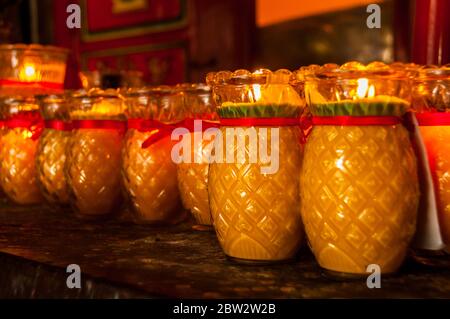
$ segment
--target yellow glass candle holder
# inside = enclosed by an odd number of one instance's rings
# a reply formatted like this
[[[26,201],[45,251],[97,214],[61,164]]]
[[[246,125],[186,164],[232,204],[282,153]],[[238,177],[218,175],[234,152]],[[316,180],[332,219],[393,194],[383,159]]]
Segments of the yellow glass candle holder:
[[[211,91],[210,87],[203,84],[194,84],[190,85],[186,84],[183,88],[184,101],[186,110],[186,121],[190,121],[189,125],[191,130],[197,128],[200,130],[196,131],[191,131],[188,136],[182,137],[189,139],[191,148],[189,156],[177,166],[178,184],[182,201],[184,208],[189,210],[193,216],[197,224],[194,228],[200,230],[206,230],[211,229],[212,224],[207,187],[208,183],[209,167],[207,148],[207,144],[210,143],[210,138],[203,139],[203,132],[213,125],[217,125],[218,119],[215,109],[215,105],[212,99]]]
[[[121,209],[122,200],[120,171],[121,167],[121,151],[126,124],[125,112],[126,108],[123,97],[115,90],[105,90],[93,89],[89,91],[75,92],[72,97],[70,115],[73,128],[67,147],[66,172],[70,194],[70,203],[77,215],[82,218],[93,219],[107,217]]]
[[[144,145],[145,142],[160,134],[166,125],[177,122],[183,119],[183,96],[181,90],[171,87],[161,86],[161,87],[142,89],[130,89],[126,96],[129,113],[128,130],[123,151],[123,166],[122,171],[125,188],[133,211],[135,223],[158,224],[172,224],[180,221],[186,217],[180,201],[177,179],[177,168],[171,157],[171,153],[174,143],[171,139],[171,129],[148,145]]]
[[[222,248],[227,256],[241,262],[269,263],[287,260],[293,258],[302,243],[303,231],[300,212],[299,177],[302,156],[301,135],[298,121],[303,110],[304,101],[289,84],[291,73],[285,69],[274,72],[267,70],[259,70],[253,73],[245,70],[239,70],[234,72],[223,71],[207,74],[207,83],[212,86],[222,127],[215,139],[214,158],[210,165],[208,188],[211,212],[215,230]],[[263,146],[268,147],[263,153]],[[260,156],[264,154],[270,157]]]
[[[421,163],[421,175],[422,196],[420,208],[421,216],[419,229],[415,243],[414,255],[418,261],[427,264],[449,267],[450,263],[450,151],[449,143],[450,134],[450,65],[440,66],[424,66],[419,69],[413,82],[413,107],[419,128],[418,132],[426,151],[426,160]],[[428,215],[435,209],[429,210],[434,206],[437,210],[437,228],[429,228],[433,222],[433,217]],[[440,237],[441,247],[436,246],[436,237]],[[428,174],[431,178],[431,184],[427,179]],[[429,196],[430,192],[434,196]],[[430,245],[431,241],[435,244]]]
[[[7,127],[1,141],[0,183],[8,198],[15,203],[24,205],[41,203],[43,199],[38,186],[35,162],[38,140],[40,134],[43,127],[42,119],[39,113],[38,106],[32,98],[11,97],[7,98],[2,101],[2,112],[7,119],[6,122]]]
[[[0,95],[7,96],[17,95],[26,96],[32,96],[36,94],[44,94],[57,92],[63,90],[63,86],[66,68],[66,62],[69,50],[52,46],[46,46],[35,44],[28,45],[24,44],[2,44],[0,47],[0,65],[2,66],[0,70]]]
[[[301,175],[301,188],[302,216],[310,246],[320,266],[328,273],[339,276],[367,276],[368,265],[375,264],[383,274],[396,272],[402,263],[416,229],[416,223],[419,191],[416,160],[408,131],[402,124],[404,115],[410,108],[410,86],[406,74],[399,69],[375,62],[365,66],[354,61],[340,66],[329,64],[322,67],[311,67],[304,70],[306,99],[313,119],[313,128],[305,146],[303,165]]]
[[[38,149],[36,159],[38,180],[43,194],[48,203],[52,204],[63,205],[69,204],[69,194],[66,176],[65,175],[66,150],[71,131],[71,127],[69,119],[69,109],[66,97],[65,95],[43,95],[38,97],[41,114],[44,119],[45,127],[39,141]]]

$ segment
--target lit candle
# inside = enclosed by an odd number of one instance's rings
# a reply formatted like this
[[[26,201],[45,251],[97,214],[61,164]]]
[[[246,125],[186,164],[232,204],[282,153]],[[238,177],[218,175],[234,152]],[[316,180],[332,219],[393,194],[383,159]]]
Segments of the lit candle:
[[[375,63],[365,66],[355,62],[340,65],[327,65],[317,68],[306,76],[305,90],[314,125],[306,143],[300,183],[303,222],[312,250],[320,266],[333,275],[348,274],[365,277],[368,264],[377,264],[383,274],[397,271],[403,261],[415,231],[419,193],[416,162],[408,131],[402,124],[402,118],[409,107],[406,75],[382,63]]]
[[[217,146],[214,150],[214,160],[210,163],[208,186],[211,214],[218,239],[225,254],[237,261],[277,262],[292,258],[300,247],[303,237],[303,232],[300,214],[299,179],[302,151],[300,141],[299,118],[304,106],[304,102],[300,95],[288,84],[292,74],[286,70],[275,71],[261,70],[252,73],[241,70],[234,72],[221,72],[208,74],[207,79],[219,101],[217,109],[221,124],[220,131],[216,138]]]

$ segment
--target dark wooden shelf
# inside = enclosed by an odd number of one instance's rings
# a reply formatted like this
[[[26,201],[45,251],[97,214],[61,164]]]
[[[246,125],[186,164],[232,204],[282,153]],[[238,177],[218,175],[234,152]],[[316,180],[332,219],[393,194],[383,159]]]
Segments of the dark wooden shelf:
[[[397,297],[431,297],[450,298],[450,270],[426,268],[408,260],[397,276],[382,277],[382,289],[368,289],[364,280],[340,282],[324,277],[310,253],[305,249],[292,263],[269,266],[258,266],[240,265],[226,259],[219,246],[213,232],[193,231],[189,222],[172,227],[157,227],[139,226],[116,221],[91,222],[79,221],[68,211],[52,212],[44,207],[18,207],[0,206],[0,297],[38,297],[84,297],[110,298],[155,297],[200,298],[301,298],[368,297],[380,298]],[[70,264],[79,264],[82,272],[82,289],[69,289],[66,285],[66,267]]]

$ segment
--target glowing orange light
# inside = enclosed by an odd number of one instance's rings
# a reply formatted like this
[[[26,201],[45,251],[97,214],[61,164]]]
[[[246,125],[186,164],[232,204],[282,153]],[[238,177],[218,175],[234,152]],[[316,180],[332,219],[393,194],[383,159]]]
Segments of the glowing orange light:
[[[19,73],[19,77],[21,81],[35,81],[39,80],[39,75],[35,68],[36,67],[32,64],[25,64]]]

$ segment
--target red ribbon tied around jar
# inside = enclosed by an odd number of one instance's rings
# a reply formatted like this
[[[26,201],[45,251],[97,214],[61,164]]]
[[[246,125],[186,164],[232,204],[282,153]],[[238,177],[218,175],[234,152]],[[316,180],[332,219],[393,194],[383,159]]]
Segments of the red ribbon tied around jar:
[[[388,125],[397,125],[403,123],[403,118],[396,116],[313,116],[312,121],[312,125],[324,125],[347,126],[365,126]]]
[[[186,128],[190,132],[195,132],[196,127],[195,126],[195,121],[201,121],[201,131],[204,131],[210,128],[219,128],[219,123],[201,119],[189,118],[184,119],[184,120],[173,123],[164,123],[160,121],[151,119],[128,119],[128,129],[135,129],[141,132],[151,132],[151,134],[142,144],[142,148],[147,148],[153,144],[157,142],[163,138],[172,134],[173,130],[180,128]]]
[[[220,119],[220,125],[223,126],[249,127],[256,126],[276,127],[291,126],[298,126],[300,129],[300,143],[305,144],[311,128],[312,124],[311,117],[307,116],[303,116],[301,117],[295,117],[291,118],[285,117],[259,118],[226,118]]]
[[[428,112],[424,113],[416,113],[415,115],[419,126],[449,126],[450,124],[450,113],[442,112]]]
[[[33,140],[37,140],[41,135],[44,128],[44,122],[42,118],[39,113],[40,112],[34,111],[28,112],[22,112],[15,114],[10,118],[6,120],[6,127],[11,129],[18,128],[22,128],[26,129],[31,132],[30,138]]]
[[[126,130],[127,125],[125,121],[117,120],[113,120],[91,119],[83,119],[81,120],[72,120],[71,125],[72,129],[105,129],[116,130],[120,132],[120,133],[124,133]]]
[[[50,129],[58,130],[63,131],[71,131],[72,129],[72,123],[67,121],[54,119],[52,120],[45,120],[45,128]]]
[[[272,118],[222,118],[219,123],[199,119],[189,118],[175,123],[167,124],[156,120],[130,119],[128,121],[128,129],[136,129],[142,132],[153,132],[142,144],[142,148],[147,148],[161,139],[167,136],[171,135],[172,131],[177,128],[185,128],[190,132],[195,132],[195,121],[202,120],[202,131],[211,128],[218,128],[221,126],[239,126],[243,127],[262,126],[282,127],[283,126],[299,126],[301,132],[300,141],[303,145],[306,142],[307,134],[310,130],[311,126],[311,121],[310,117],[298,118],[283,118],[276,117]]]
[[[47,89],[53,91],[63,91],[63,83],[54,82],[38,81],[21,81],[6,79],[0,79],[0,86],[18,86],[24,88],[31,88],[35,89],[36,88]]]
[[[414,131],[413,124],[411,117],[411,113],[408,112],[402,116],[389,116],[385,115],[379,116],[375,115],[363,116],[312,116],[312,126],[319,125],[344,126],[379,126],[384,125],[388,126],[395,125],[403,125],[408,131],[412,132]]]

